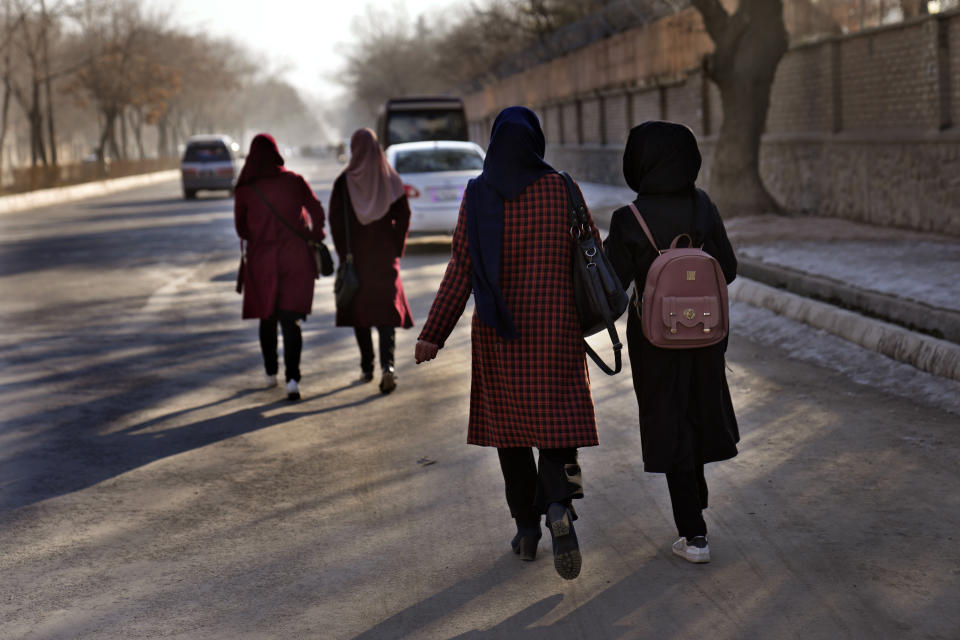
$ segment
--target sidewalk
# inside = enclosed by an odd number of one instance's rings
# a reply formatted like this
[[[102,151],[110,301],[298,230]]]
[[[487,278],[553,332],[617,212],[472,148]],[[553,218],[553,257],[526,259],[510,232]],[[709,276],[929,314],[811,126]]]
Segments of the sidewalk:
[[[178,169],[128,176],[16,194],[0,196],[0,215],[41,207],[60,204],[108,194],[124,190],[176,179],[181,175]]]
[[[960,238],[949,237],[862,224],[835,218],[769,216],[734,217],[724,221],[739,260],[738,279],[731,287],[731,299],[766,308],[827,331],[935,375],[960,380],[960,287],[956,281],[960,270]],[[580,186],[599,226],[607,228],[612,211],[634,198],[629,189],[586,182]]]

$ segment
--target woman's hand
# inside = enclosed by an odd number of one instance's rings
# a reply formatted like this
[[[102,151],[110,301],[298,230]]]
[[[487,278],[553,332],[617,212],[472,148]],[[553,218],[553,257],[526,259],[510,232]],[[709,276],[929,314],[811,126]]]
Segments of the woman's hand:
[[[415,347],[415,357],[416,365],[433,359],[437,356],[439,349],[438,345],[422,340],[418,340]]]

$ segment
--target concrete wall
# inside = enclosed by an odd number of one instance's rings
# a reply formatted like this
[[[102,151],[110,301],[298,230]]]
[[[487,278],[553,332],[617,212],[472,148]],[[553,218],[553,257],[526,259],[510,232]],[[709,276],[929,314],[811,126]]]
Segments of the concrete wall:
[[[923,230],[938,231],[960,236],[960,12],[953,12],[792,48],[778,66],[761,154],[761,175],[774,196],[789,210]],[[696,12],[685,12],[662,22],[588,47],[546,65],[554,78],[564,64],[574,78],[560,84],[524,92],[510,91],[514,78],[467,97],[469,118],[487,122],[504,106],[523,103],[535,109],[544,121],[549,161],[582,179],[622,184],[621,149],[631,126],[650,119],[666,119],[687,124],[699,137],[705,161],[700,183],[707,185],[716,133],[723,119],[719,90],[701,74],[697,61],[711,46]],[[686,45],[686,71],[676,71],[680,58],[663,54]],[[626,59],[645,51],[654,57],[641,62]],[[538,67],[521,74],[531,79],[544,69]],[[483,145],[489,132],[488,125],[477,139]],[[672,36],[678,45],[668,47]]]

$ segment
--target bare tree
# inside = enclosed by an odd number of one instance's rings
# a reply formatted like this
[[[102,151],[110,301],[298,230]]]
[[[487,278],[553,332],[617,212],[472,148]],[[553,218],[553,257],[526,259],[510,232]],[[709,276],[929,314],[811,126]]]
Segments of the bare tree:
[[[43,123],[44,119],[41,104],[41,90],[46,80],[45,75],[43,54],[48,26],[44,18],[33,11],[32,4],[23,0],[13,0],[13,7],[16,17],[17,28],[13,31],[11,41],[26,62],[26,74],[12,74],[10,84],[13,95],[28,119],[30,131],[31,166],[42,165],[46,166],[48,162],[44,140]]]
[[[12,93],[11,79],[12,65],[12,37],[17,25],[12,11],[11,0],[3,0],[3,38],[0,44],[0,53],[3,59],[3,90],[2,105],[0,105],[0,184],[2,184],[3,168],[3,153],[8,129],[10,100]]]
[[[718,0],[692,0],[692,4],[700,11],[707,30],[716,47],[707,62],[707,73],[720,89],[723,109],[723,121],[719,131],[710,177],[710,193],[725,215],[749,214],[778,211],[779,207],[762,183],[759,173],[759,149],[769,107],[771,90],[776,69],[788,46],[788,39],[783,20],[782,0],[740,0],[737,10],[730,15]]]

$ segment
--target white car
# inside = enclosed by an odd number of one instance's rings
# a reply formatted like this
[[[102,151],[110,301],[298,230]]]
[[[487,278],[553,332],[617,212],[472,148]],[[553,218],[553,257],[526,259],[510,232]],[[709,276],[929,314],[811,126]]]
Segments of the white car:
[[[394,144],[386,149],[387,159],[402,178],[411,210],[410,231],[416,232],[452,233],[455,228],[464,191],[469,180],[478,176],[482,171],[485,154],[482,148],[475,143],[460,141],[422,141]]]

